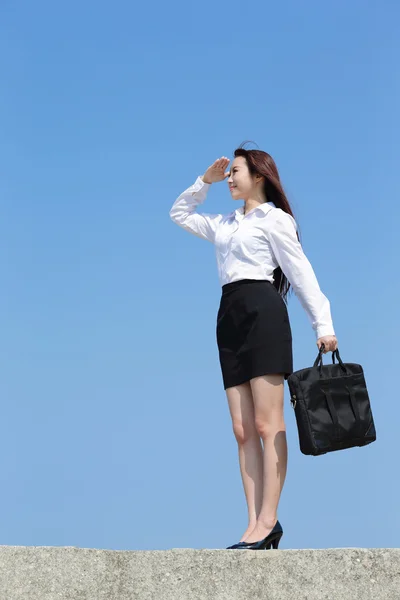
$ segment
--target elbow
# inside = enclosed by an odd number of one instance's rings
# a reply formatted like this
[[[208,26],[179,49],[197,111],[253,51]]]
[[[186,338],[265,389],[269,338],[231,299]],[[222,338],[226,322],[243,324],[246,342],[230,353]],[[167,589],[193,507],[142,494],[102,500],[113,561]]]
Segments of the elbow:
[[[184,226],[182,225],[184,224],[186,219],[186,215],[184,213],[183,215],[181,211],[175,210],[173,207],[169,212],[170,219],[176,224],[180,226]]]
[[[169,212],[170,219],[174,222],[176,223],[178,220],[178,214],[176,210],[172,207]]]

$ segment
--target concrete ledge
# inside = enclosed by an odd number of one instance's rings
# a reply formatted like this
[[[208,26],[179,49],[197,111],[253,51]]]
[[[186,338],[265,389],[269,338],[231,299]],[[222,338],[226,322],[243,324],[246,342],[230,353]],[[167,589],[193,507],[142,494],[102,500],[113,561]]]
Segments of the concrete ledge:
[[[90,549],[71,547],[34,547],[0,546],[0,600],[203,600],[400,600],[400,549],[355,549],[242,551],[236,550],[180,549],[149,551],[122,551]]]

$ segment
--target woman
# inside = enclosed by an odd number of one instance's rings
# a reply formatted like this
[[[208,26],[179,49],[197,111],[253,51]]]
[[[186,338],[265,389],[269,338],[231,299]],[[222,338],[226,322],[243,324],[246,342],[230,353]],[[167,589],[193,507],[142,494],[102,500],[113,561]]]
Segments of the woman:
[[[278,505],[287,470],[287,446],[283,407],[284,381],[293,372],[292,355],[292,336],[286,304],[289,287],[293,288],[312,323],[319,347],[324,344],[323,353],[336,350],[338,344],[333,327],[329,301],[321,290],[311,265],[301,247],[293,214],[283,189],[275,162],[268,153],[258,150],[247,150],[242,146],[235,151],[231,169],[226,171],[230,161],[225,156],[216,160],[196,182],[179,196],[170,210],[172,220],[188,231],[215,244],[218,270],[222,291],[216,332],[222,375],[238,449],[241,474],[248,508],[248,526],[240,541],[228,549],[262,549],[277,548],[284,532],[277,518]],[[227,179],[233,201],[243,200],[245,204],[228,214],[199,214],[196,209],[205,199],[210,185]]]

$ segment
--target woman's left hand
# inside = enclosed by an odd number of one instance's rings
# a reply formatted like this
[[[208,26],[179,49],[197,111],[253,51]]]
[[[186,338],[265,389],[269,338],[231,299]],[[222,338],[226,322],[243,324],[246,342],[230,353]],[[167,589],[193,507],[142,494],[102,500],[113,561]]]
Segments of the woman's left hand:
[[[317,342],[318,349],[321,349],[320,348],[323,343],[325,347],[323,351],[324,354],[330,351],[332,352],[336,350],[338,346],[338,342],[336,336],[332,335],[327,335],[329,336],[324,336],[318,339]]]

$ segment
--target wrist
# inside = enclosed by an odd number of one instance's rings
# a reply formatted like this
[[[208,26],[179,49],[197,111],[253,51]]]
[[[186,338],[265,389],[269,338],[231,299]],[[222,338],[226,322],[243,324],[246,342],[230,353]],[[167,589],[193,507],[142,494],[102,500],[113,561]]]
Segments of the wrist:
[[[201,178],[202,179],[204,183],[211,185],[212,182],[209,181],[205,179],[204,175],[202,175]]]

